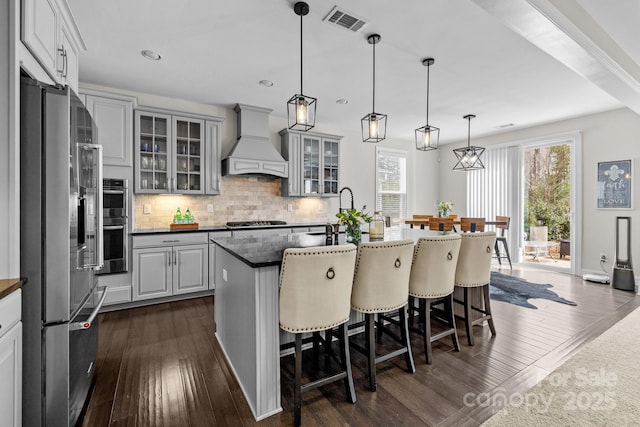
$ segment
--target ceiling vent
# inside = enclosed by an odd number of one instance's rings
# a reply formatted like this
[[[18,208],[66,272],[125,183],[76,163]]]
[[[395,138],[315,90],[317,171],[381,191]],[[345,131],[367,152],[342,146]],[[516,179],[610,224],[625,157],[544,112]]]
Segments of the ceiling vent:
[[[355,32],[359,31],[367,22],[344,9],[340,8],[336,5],[332,9],[328,14],[323,20],[329,23],[334,24],[342,28]]]

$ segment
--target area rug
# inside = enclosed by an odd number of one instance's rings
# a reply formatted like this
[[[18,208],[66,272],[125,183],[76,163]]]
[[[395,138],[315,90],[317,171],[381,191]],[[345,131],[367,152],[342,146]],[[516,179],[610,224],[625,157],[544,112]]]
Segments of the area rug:
[[[637,379],[638,355],[640,351],[640,308],[636,310],[582,348],[579,352],[547,376],[539,383],[525,393],[515,393],[500,400],[509,404],[486,422],[481,427],[567,426],[625,426],[638,425],[640,418],[640,406],[637,399],[640,394],[640,383]]]
[[[576,303],[561,297],[553,291],[548,288],[554,287],[550,284],[541,284],[529,282],[524,279],[507,275],[497,272],[492,271],[490,282],[490,295],[491,299],[505,302],[532,309],[537,309],[536,306],[528,302],[528,299],[535,298],[546,299],[570,305],[577,305]]]

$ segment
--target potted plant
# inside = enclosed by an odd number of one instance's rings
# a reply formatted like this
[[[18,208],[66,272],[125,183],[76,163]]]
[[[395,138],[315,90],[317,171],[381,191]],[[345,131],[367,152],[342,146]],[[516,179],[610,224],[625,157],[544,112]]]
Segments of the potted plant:
[[[346,242],[356,244],[354,245],[359,245],[361,238],[361,225],[364,223],[369,223],[373,220],[369,214],[365,212],[366,206],[365,204],[360,211],[353,208],[344,210],[336,214],[339,223],[345,225],[345,238]]]
[[[450,212],[451,212],[453,205],[453,203],[449,201],[439,201],[436,205],[440,217],[448,217]]]

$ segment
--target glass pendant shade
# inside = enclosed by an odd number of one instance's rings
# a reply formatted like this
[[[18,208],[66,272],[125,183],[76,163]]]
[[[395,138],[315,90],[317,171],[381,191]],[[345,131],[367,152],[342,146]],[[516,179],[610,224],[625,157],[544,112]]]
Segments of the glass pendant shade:
[[[387,115],[378,113],[375,112],[375,45],[380,42],[381,38],[380,34],[372,34],[367,37],[368,44],[373,45],[373,93],[372,112],[361,119],[361,126],[363,143],[364,142],[378,143],[386,138],[386,129]]]
[[[480,158],[485,150],[483,147],[473,146],[470,145],[470,119],[477,117],[474,115],[467,115],[462,118],[469,120],[468,135],[468,143],[466,147],[455,149],[453,151],[458,161],[452,170],[458,170],[465,171],[485,169],[485,167]]]
[[[303,22],[303,17],[309,13],[309,7],[307,3],[303,2],[298,2],[294,4],[294,11],[300,18],[300,93],[292,96],[287,103],[287,107],[288,125],[289,129],[307,131],[314,127],[315,123],[317,99],[303,94]]]
[[[427,67],[427,80],[426,103],[426,124],[423,126],[415,130],[416,150],[427,151],[438,149],[439,137],[439,128],[429,125],[429,74],[430,66],[434,64],[435,60],[432,58],[426,58],[422,60],[422,64]]]
[[[439,133],[440,129],[436,127],[428,125],[422,127],[415,130],[416,149],[424,151],[434,150],[438,148],[439,138]]]
[[[363,142],[369,142],[376,143],[385,139],[386,135],[386,125],[387,115],[373,112],[363,117],[361,121]]]
[[[307,131],[315,126],[316,104],[316,98],[299,94],[295,94],[289,100],[287,104],[288,124],[289,129],[300,130]]]

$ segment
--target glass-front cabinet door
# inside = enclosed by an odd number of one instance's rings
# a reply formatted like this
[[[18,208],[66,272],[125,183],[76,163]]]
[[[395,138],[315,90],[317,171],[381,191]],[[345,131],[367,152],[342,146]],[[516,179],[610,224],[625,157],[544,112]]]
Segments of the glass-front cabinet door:
[[[136,193],[176,193],[199,194],[204,193],[203,177],[201,177],[204,155],[204,120],[170,115],[156,112],[136,111],[136,139],[135,143],[136,159]]]
[[[321,156],[320,158],[321,140],[319,137],[303,136],[302,141],[302,163],[303,185],[301,191],[303,195],[319,195],[321,191],[320,180],[320,166]]]
[[[173,150],[171,139],[171,116],[165,114],[136,111],[136,139],[135,143],[136,161],[136,192],[143,193],[166,193],[171,192],[171,154]]]
[[[339,194],[338,182],[339,174],[339,140],[325,139],[323,138],[322,142],[323,144],[323,195],[328,196],[334,196]]]
[[[173,122],[175,149],[173,154],[175,159],[174,181],[175,183],[174,192],[185,193],[194,193],[199,194],[204,193],[204,178],[201,174],[203,162],[204,134],[204,121],[202,120],[173,116]]]

